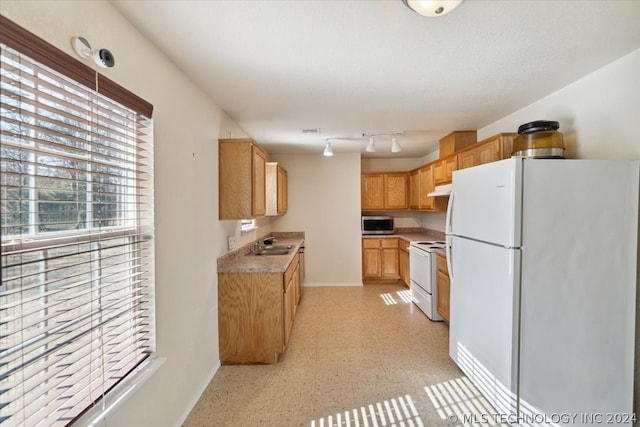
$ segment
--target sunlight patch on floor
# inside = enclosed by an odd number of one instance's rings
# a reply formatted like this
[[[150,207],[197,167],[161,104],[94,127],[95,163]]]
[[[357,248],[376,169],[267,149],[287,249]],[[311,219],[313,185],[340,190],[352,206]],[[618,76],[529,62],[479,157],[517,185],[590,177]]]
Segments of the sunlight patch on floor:
[[[371,404],[358,408],[315,420],[311,422],[310,427],[365,427],[392,426],[415,427],[425,427],[415,407],[413,400],[409,395],[399,397]]]
[[[500,417],[496,416],[496,411],[492,406],[480,393],[467,377],[462,377],[440,383],[424,388],[439,417],[452,426],[494,425],[503,426],[508,426],[508,424],[500,424]]]
[[[411,303],[413,300],[410,290],[405,290],[401,291],[396,291],[396,297],[391,293],[385,293],[379,295],[383,300],[386,305],[395,305],[401,303]],[[399,301],[395,298],[399,298]]]

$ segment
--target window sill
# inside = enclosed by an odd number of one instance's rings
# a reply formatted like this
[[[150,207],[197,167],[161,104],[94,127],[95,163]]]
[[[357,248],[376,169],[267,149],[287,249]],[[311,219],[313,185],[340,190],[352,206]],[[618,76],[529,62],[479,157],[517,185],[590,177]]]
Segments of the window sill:
[[[149,379],[165,362],[167,358],[154,358],[153,356],[138,367],[125,379],[116,386],[97,404],[82,415],[73,426],[92,427],[107,427],[107,415],[127,399]]]

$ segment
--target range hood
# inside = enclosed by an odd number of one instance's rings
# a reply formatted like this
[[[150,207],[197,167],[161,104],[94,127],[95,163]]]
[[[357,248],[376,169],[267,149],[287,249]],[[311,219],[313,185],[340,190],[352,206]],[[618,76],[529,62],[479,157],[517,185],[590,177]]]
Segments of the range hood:
[[[432,197],[442,197],[449,196],[451,193],[452,188],[452,184],[446,184],[444,185],[436,186],[434,191],[430,193],[427,194],[427,196]]]

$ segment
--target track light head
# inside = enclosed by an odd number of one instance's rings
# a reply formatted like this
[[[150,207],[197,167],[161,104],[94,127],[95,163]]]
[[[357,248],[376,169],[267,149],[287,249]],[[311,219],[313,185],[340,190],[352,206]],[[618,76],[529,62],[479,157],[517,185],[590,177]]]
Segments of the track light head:
[[[330,141],[327,138],[323,154],[324,156],[329,157],[333,156],[333,152]]]
[[[375,152],[374,140],[373,136],[370,136],[368,145],[366,146],[365,151],[368,152],[372,153]]]
[[[401,151],[401,147],[397,141],[397,137],[395,135],[392,139],[391,150],[391,152],[396,153]]]

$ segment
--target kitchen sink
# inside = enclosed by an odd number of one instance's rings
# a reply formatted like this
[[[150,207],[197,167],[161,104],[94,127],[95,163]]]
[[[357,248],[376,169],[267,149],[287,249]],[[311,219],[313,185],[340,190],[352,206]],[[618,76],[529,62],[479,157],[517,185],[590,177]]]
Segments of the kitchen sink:
[[[251,254],[258,255],[285,255],[289,253],[293,246],[291,245],[271,245],[267,246],[264,246]]]

